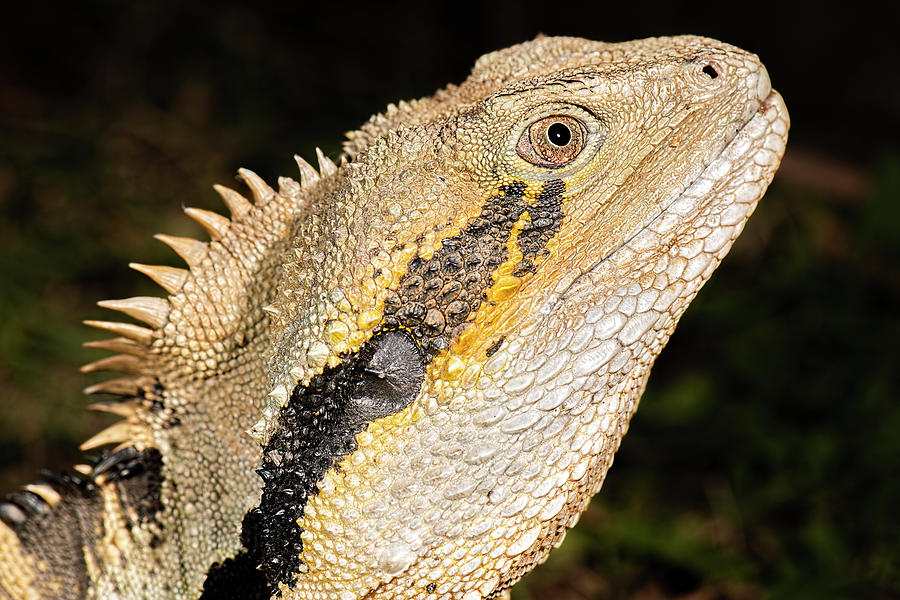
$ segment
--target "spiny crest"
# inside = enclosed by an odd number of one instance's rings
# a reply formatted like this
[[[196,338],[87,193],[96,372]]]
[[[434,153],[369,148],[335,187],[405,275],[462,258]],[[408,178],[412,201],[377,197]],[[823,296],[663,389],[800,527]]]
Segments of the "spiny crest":
[[[320,148],[316,148],[316,152],[319,165],[319,171],[324,176],[332,176],[337,173],[337,165],[326,156],[323,153]]]
[[[164,337],[172,306],[169,299],[179,294],[197,269],[207,268],[211,244],[226,244],[234,223],[250,218],[255,205],[262,206],[276,198],[276,192],[252,170],[240,169],[238,175],[251,191],[252,201],[236,191],[221,185],[213,185],[231,214],[230,218],[211,211],[189,207],[183,211],[207,232],[212,241],[205,242],[191,238],[157,234],[153,237],[169,246],[187,263],[188,269],[167,266],[130,263],[131,268],[147,276],[164,289],[168,297],[137,297],[97,302],[99,306],[121,312],[141,323],[87,320],[85,324],[111,333],[118,337],[85,343],[86,347],[108,350],[117,353],[82,366],[81,372],[116,371],[126,375],[97,383],[84,389],[85,394],[111,394],[121,397],[114,400],[95,403],[89,408],[118,415],[125,419],[103,430],[82,444],[81,449],[87,450],[113,444],[116,452],[132,446],[139,450],[157,447],[149,416],[154,399],[147,398],[147,390],[152,390],[158,378],[156,355],[164,351],[164,344],[157,343]],[[302,191],[316,185],[320,180],[338,174],[339,166],[317,149],[318,170],[299,156],[295,156],[300,172],[300,183],[288,177],[279,178],[279,195],[296,200]]]
[[[147,265],[139,263],[129,263],[129,267],[145,275],[159,285],[169,294],[176,294],[183,286],[189,274],[188,270],[162,265]]]

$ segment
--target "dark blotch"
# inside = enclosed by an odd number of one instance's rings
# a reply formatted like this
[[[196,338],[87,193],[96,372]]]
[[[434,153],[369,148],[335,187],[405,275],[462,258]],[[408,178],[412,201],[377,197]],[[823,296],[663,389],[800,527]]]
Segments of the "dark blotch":
[[[490,357],[498,351],[502,344],[505,339],[505,336],[502,336],[496,340],[486,351],[486,357]]]

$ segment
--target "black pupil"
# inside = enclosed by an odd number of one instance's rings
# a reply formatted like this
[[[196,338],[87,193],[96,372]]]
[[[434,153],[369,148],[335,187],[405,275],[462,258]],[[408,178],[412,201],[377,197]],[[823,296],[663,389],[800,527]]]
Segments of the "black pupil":
[[[548,128],[547,133],[548,138],[551,143],[559,147],[565,147],[571,140],[572,135],[569,127],[561,123],[558,122],[553,124]]]

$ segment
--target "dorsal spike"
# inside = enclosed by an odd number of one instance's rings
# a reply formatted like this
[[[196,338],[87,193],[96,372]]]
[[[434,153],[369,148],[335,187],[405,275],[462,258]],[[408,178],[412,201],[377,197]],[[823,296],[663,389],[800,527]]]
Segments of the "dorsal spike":
[[[138,394],[141,388],[141,379],[134,377],[122,377],[100,382],[84,388],[83,393],[87,395],[100,394],[111,394],[123,396],[130,396]]]
[[[213,188],[222,198],[231,214],[233,219],[237,220],[245,216],[252,208],[252,203],[235,190],[219,184],[214,184]]]
[[[212,240],[219,240],[228,232],[231,222],[229,219],[217,213],[202,209],[191,207],[186,207],[184,211],[186,215],[201,225],[210,236]]]
[[[83,373],[88,373],[102,371],[116,371],[127,374],[133,374],[138,375],[143,374],[146,365],[142,358],[129,355],[119,354],[104,358],[82,366],[80,370]]]
[[[294,158],[297,164],[301,174],[301,185],[305,187],[313,184],[320,179],[320,176],[316,169],[299,155],[294,155]]]
[[[134,447],[135,445],[133,441],[129,440],[125,440],[116,446],[112,449],[112,453],[117,453],[129,447]]]
[[[95,482],[99,476],[106,475],[109,477],[116,478],[123,473],[119,470],[124,468],[127,471],[129,463],[138,458],[139,452],[133,445],[125,444],[120,447],[117,447],[113,452],[108,454],[93,467],[93,475]]]
[[[137,343],[133,340],[122,337],[110,338],[112,339],[91,341],[83,343],[83,347],[89,348],[106,350],[117,353],[129,354],[135,356],[145,356],[146,352],[146,347]]]
[[[74,470],[82,475],[86,476],[90,476],[94,470],[90,465],[82,463],[73,465],[73,470]]]
[[[279,194],[283,196],[295,198],[299,195],[301,188],[300,184],[292,178],[282,176],[278,178],[279,190]]]
[[[25,490],[38,496],[46,502],[51,507],[55,506],[62,498],[59,493],[47,484],[36,484],[35,483],[22,486]]]
[[[318,160],[320,173],[324,176],[330,176],[335,174],[338,170],[336,164],[331,159],[324,155],[321,149],[317,147],[316,149],[316,153]]]
[[[95,411],[110,413],[127,418],[137,414],[142,407],[142,402],[138,399],[134,398],[126,400],[116,400],[92,403],[88,408]]]
[[[166,323],[171,307],[167,299],[155,297],[140,296],[118,300],[105,300],[97,302],[98,306],[122,312],[155,328],[159,328]]]
[[[115,423],[98,433],[81,444],[80,449],[85,451],[109,444],[116,444],[135,440],[142,433],[137,425],[128,421],[123,420]]]
[[[273,198],[275,194],[274,190],[260,177],[254,172],[245,168],[238,169],[239,176],[250,189],[253,195],[256,204],[261,204],[266,202]]]
[[[174,250],[190,267],[198,265],[207,256],[208,250],[207,244],[196,239],[162,234],[155,234],[154,238],[164,243]]]
[[[145,346],[149,345],[153,338],[153,330],[136,324],[130,323],[110,321],[86,320],[82,322],[88,326],[111,332],[120,336],[127,338]]]
[[[170,294],[175,294],[179,292],[183,286],[189,274],[189,270],[161,265],[149,265],[138,263],[129,263],[129,267],[145,275],[161,286],[164,290]]]

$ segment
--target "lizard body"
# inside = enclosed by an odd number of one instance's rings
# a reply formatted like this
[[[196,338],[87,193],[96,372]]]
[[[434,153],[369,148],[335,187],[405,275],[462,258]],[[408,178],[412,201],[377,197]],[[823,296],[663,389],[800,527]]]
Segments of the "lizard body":
[[[320,154],[318,170],[299,158],[300,182],[281,177],[277,192],[250,171],[240,171],[254,201],[219,186],[232,218],[191,208],[185,211],[210,233],[210,243],[158,235],[186,261],[190,269],[135,265],[165,288],[170,296],[101,302],[145,323],[90,322],[118,337],[94,345],[119,353],[84,368],[125,373],[86,391],[120,396],[94,406],[125,418],[85,443],[85,449],[114,445],[98,463],[76,467],[77,474],[30,486],[0,505],[0,596],[15,598],[498,598],[559,544],[601,485],[656,359],[687,305],[728,251],[774,174],[785,147],[788,112],[756,56],[714,40],[686,36],[607,44],[572,38],[544,38],[485,55],[465,82],[424,99],[392,106],[349,135],[338,165]]]

